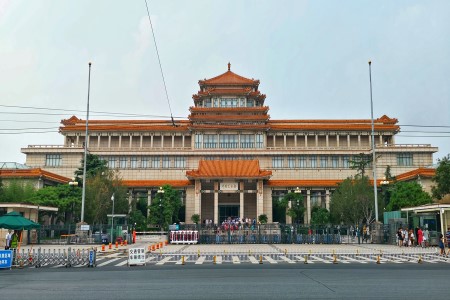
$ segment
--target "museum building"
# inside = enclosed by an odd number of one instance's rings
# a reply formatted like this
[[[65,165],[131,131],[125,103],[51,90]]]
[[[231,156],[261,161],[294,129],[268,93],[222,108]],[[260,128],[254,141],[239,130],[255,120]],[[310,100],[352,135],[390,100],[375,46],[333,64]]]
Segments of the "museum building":
[[[314,206],[329,208],[331,193],[343,179],[356,174],[349,162],[362,153],[372,155],[371,119],[311,120],[307,119],[291,120],[272,120],[268,113],[270,108],[265,104],[266,96],[259,91],[260,81],[240,76],[231,71],[229,63],[225,73],[209,79],[199,80],[199,90],[194,96],[189,116],[184,120],[89,120],[88,148],[89,153],[98,155],[108,163],[109,168],[117,169],[129,191],[129,200],[144,198],[150,203],[162,185],[167,184],[181,191],[187,224],[193,214],[199,214],[201,220],[210,219],[216,224],[231,216],[252,219],[266,213],[269,222],[280,221],[291,222],[289,217],[280,218],[273,215],[273,203],[292,190],[304,195],[305,214],[303,219],[307,225],[311,219],[311,211]],[[375,139],[377,158],[376,166],[377,178],[381,181],[387,166],[391,166],[391,173],[399,179],[425,181],[433,176],[434,170],[427,167],[433,164],[433,155],[438,149],[427,144],[395,144],[395,136],[400,130],[397,119],[384,115],[374,120]],[[86,121],[74,116],[61,121],[60,133],[64,136],[64,145],[31,145],[21,150],[26,156],[26,165],[70,178],[79,166],[84,152]],[[371,178],[372,170],[370,165],[366,172]]]

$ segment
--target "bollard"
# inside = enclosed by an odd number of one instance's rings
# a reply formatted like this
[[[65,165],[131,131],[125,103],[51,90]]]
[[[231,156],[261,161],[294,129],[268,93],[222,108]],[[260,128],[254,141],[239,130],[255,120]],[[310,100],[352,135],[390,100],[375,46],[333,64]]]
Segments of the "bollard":
[[[118,242],[116,241],[115,246],[116,250],[118,247]]]
[[[284,250],[284,255],[287,256],[287,249]]]
[[[262,255],[260,255],[259,264],[263,264]]]
[[[422,264],[422,257],[423,256],[419,255],[418,263],[421,264]]]
[[[185,258],[183,254],[182,259],[182,265],[185,265]]]
[[[198,259],[200,256],[200,250],[198,250],[197,255]]]
[[[213,264],[216,264],[216,256],[214,254],[213,259]]]
[[[308,264],[307,257],[309,256],[305,255],[304,258],[304,264]]]
[[[381,264],[380,260],[380,256],[378,254],[377,258],[377,262],[375,263],[380,264]]]
[[[105,249],[105,244],[102,244],[101,252],[102,250],[104,253]]]
[[[109,249],[112,249],[112,243],[110,241],[109,245]]]
[[[333,257],[334,255],[333,264],[338,264],[337,258],[335,254],[334,253]],[[334,250],[333,249],[333,251],[334,251]]]
[[[309,252],[308,256],[312,255],[311,254],[311,250],[309,250]]]

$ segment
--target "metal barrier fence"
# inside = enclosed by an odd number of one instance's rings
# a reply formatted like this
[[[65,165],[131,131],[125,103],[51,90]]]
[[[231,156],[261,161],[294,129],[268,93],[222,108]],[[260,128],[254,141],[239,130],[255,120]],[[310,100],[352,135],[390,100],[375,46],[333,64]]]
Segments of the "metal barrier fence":
[[[61,265],[66,267],[79,266],[95,266],[96,262],[96,251],[93,249],[71,249],[70,247],[67,249],[53,249],[53,251],[40,248],[26,251],[23,248],[22,251],[13,250],[13,267],[33,267],[40,268],[38,267]]]
[[[180,226],[180,230],[197,230],[199,233],[198,243],[205,244],[323,244],[360,243],[371,243],[375,238],[375,231],[371,228],[368,235],[359,233],[359,237],[356,232],[356,227],[339,225],[315,226],[309,226],[294,224],[261,224],[253,225],[249,224],[233,225],[204,225],[186,224]],[[392,237],[388,226],[382,226],[381,230],[377,231],[376,243],[387,244],[393,244],[396,236]]]

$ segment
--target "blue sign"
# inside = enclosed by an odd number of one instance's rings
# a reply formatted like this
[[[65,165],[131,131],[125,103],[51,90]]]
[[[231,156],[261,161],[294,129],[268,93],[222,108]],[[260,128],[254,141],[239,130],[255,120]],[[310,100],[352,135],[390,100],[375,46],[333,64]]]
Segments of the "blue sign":
[[[12,264],[13,257],[13,253],[12,250],[0,250],[0,268],[11,268]]]
[[[95,251],[91,250],[89,252],[89,265],[91,265],[91,267],[94,263],[94,252]]]

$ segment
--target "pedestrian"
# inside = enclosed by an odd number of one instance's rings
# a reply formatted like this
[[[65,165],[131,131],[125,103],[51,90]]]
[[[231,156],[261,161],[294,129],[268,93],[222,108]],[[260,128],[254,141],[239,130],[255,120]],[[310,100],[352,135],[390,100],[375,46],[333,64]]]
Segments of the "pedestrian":
[[[429,232],[427,227],[425,227],[425,230],[423,232],[423,246],[426,247],[428,246]]]
[[[440,256],[444,256],[445,254],[445,248],[443,238],[444,238],[441,232],[439,235],[438,247],[439,245],[440,251]]]
[[[12,234],[12,230],[8,230],[8,233],[6,234],[5,241],[6,242],[5,245],[5,250],[9,250],[10,249]]]
[[[423,232],[421,228],[419,226],[417,233],[417,246],[419,246],[423,247]]]
[[[449,248],[446,257],[447,255],[447,258],[450,253],[450,227],[448,227],[448,229],[445,235],[446,243],[447,243],[447,247]]]
[[[19,239],[17,232],[18,231],[14,231],[11,237],[10,246],[11,249],[16,249],[18,247]]]
[[[414,230],[411,229],[409,233],[410,242],[410,246],[413,247],[415,243],[415,239]]]
[[[402,247],[403,245],[403,232],[402,227],[400,227],[397,232],[398,244],[398,246]]]
[[[366,242],[366,226],[364,223],[362,231],[363,244],[365,240]]]
[[[370,226],[367,226],[366,229],[366,244],[370,238]]]

